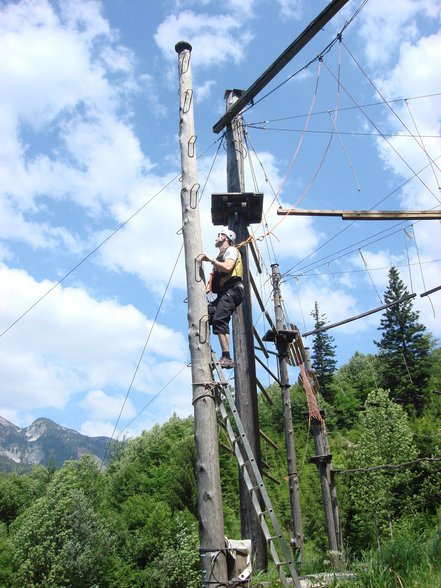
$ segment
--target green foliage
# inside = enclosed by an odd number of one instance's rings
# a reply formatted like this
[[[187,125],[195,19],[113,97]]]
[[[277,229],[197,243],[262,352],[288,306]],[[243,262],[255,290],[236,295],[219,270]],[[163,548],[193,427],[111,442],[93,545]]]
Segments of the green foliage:
[[[327,400],[331,400],[331,386],[336,366],[334,338],[326,331],[315,334],[313,346],[312,367],[320,385],[320,390],[323,396]],[[316,330],[326,326],[326,316],[319,311],[318,303],[315,302],[314,310],[310,313],[315,320],[314,329]]]
[[[170,532],[167,539],[157,537],[159,545],[151,559],[147,563],[135,562],[131,559],[130,553],[126,553],[118,563],[118,567],[114,572],[108,584],[110,588],[144,588],[148,586],[154,586],[160,588],[195,588],[199,586],[201,574],[199,555],[199,543],[197,522],[191,513],[186,510],[176,513],[170,527]],[[150,539],[152,542],[156,535],[154,529]]]
[[[124,450],[110,463],[107,474],[110,504],[116,510],[124,541],[124,552],[120,554],[125,563],[115,576],[113,583],[119,588],[137,586],[187,586],[182,576],[189,565],[193,570],[195,557],[199,563],[197,529],[197,488],[195,474],[194,428],[192,419],[182,420],[175,416],[161,427],[157,426],[133,440],[126,443]],[[186,551],[190,536],[195,545],[192,560]],[[174,566],[174,573],[169,569]]]
[[[177,515],[176,522],[176,528],[173,540],[167,543],[163,552],[146,568],[148,581],[146,585],[161,588],[198,588],[200,584],[201,571],[200,567],[198,549],[199,542],[196,521],[187,513],[184,512]]]
[[[377,358],[370,354],[365,355],[359,352],[355,352],[348,362],[339,369],[334,378],[334,387],[342,388],[345,393],[352,393],[362,405],[365,402],[369,392],[378,387],[378,371]]]
[[[81,588],[100,584],[111,566],[111,556],[116,544],[104,519],[94,509],[97,499],[97,479],[99,475],[91,460],[84,459],[80,462],[70,462],[55,474],[48,486],[45,495],[34,501],[11,525],[11,544],[13,551],[13,567],[14,573],[12,587],[30,586],[52,588],[66,586]]]
[[[122,516],[126,523],[129,531],[127,548],[133,560],[138,566],[143,566],[154,559],[161,551],[165,543],[170,540],[173,533],[173,517],[171,509],[165,502],[159,501],[154,497],[139,494],[131,497],[122,505]]]
[[[366,546],[373,542],[379,543],[386,536],[394,522],[405,510],[410,503],[411,495],[409,491],[413,472],[409,469],[389,469],[354,474],[350,483],[350,491],[353,513],[352,519],[348,525],[353,538],[352,545],[353,549]],[[388,464],[397,464],[412,460],[417,456],[407,416],[401,407],[391,401],[386,391],[378,390],[370,393],[365,404],[365,412],[360,415],[360,434],[350,463],[351,467],[366,468]]]
[[[220,463],[221,479],[222,497],[224,516],[224,523],[225,535],[230,538],[236,538],[240,537],[240,519],[238,465],[236,458],[233,453],[222,447],[220,449]],[[221,432],[221,441],[227,447],[230,445],[228,439]]]
[[[42,466],[34,466],[28,475],[19,475],[15,473],[0,476],[0,521],[9,524],[13,522],[20,512],[28,506],[31,502],[44,493],[45,487],[50,478],[47,470]]]
[[[28,475],[8,474],[0,477],[0,586],[7,588],[50,587],[167,588],[191,588],[201,585],[197,515],[197,493],[193,418],[183,419],[173,416],[168,422],[116,447],[106,471],[100,472],[91,458],[65,463],[61,469],[34,468]],[[349,567],[357,567],[358,580],[335,580],[335,586],[390,588],[427,588],[440,584],[441,536],[438,510],[441,503],[441,461],[422,461],[413,467],[335,476]],[[325,410],[333,468],[369,467],[410,461],[419,456],[441,457],[441,436],[439,428],[441,413],[441,349],[436,349],[428,356],[427,400],[419,413],[408,416],[379,386],[379,357],[357,353],[335,373],[319,405]],[[304,559],[298,566],[299,573],[329,572],[328,549],[320,483],[317,467],[308,461],[315,452],[304,392],[297,383],[290,390],[305,543]],[[265,478],[266,487],[286,539],[292,536],[281,389],[276,384],[267,389],[272,405],[259,395],[260,427],[276,445],[277,449],[261,439],[262,456],[279,484]],[[235,457],[221,446],[220,454],[225,533],[230,538],[240,538],[238,467]],[[253,583],[266,578],[274,585],[278,584],[272,564],[268,576],[254,574]],[[228,444],[221,429],[220,440]]]
[[[396,304],[385,310],[379,329],[382,333],[381,341],[375,342],[379,350],[380,386],[391,391],[392,398],[400,402],[409,410],[421,414],[422,410],[427,399],[427,392],[426,388],[430,375],[430,355],[431,341],[427,335],[425,326],[418,322],[419,313],[413,310],[413,303],[411,299],[398,304]],[[384,296],[385,304],[395,301],[409,293],[399,276],[398,270],[393,266],[389,272],[389,283]]]
[[[195,460],[193,419],[182,420],[177,417],[173,417],[161,427],[157,426],[127,444],[126,448],[119,460],[111,463],[109,467],[109,480],[112,498],[115,504],[121,504],[131,496],[141,493],[159,497],[166,502],[173,508],[180,509],[187,507],[196,515],[197,489],[194,466]]]
[[[10,581],[13,576],[13,572],[12,563],[13,555],[12,546],[10,545],[7,526],[5,523],[0,523],[0,586],[5,588],[10,585]]]

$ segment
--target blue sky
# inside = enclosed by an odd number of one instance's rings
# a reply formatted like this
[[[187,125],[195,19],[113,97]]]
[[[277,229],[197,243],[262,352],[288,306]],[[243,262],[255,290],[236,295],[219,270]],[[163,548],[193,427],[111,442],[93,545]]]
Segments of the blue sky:
[[[24,0],[2,3],[0,10],[0,127],[2,139],[0,146],[0,347],[0,415],[21,427],[42,415],[89,435],[111,435],[127,395],[117,430],[133,435],[167,419],[174,412],[181,416],[192,414],[184,263],[183,257],[176,263],[181,244],[179,113],[176,42],[184,39],[193,45],[192,59],[199,182],[206,186],[200,205],[205,252],[212,253],[216,227],[211,226],[210,193],[226,191],[226,163],[222,137],[211,130],[225,110],[224,91],[231,88],[247,89],[325,6],[325,1],[275,0],[165,0],[151,3],[139,0],[72,1]],[[441,206],[441,152],[441,3],[437,0],[369,1],[320,62],[317,58],[362,4],[361,0],[346,6],[256,99],[254,107],[244,113],[247,137],[246,190],[264,192],[264,226],[250,226],[257,242],[265,272],[254,277],[271,314],[270,265],[277,262],[284,277],[282,292],[288,319],[303,331],[314,327],[310,313],[316,300],[330,323],[379,307],[390,265],[397,265],[409,289],[419,294],[441,284],[440,222],[348,222],[337,218],[276,216],[278,206],[318,209],[427,209]],[[374,352],[380,313],[333,330],[340,366],[356,352]],[[439,291],[429,299],[417,297],[414,303],[430,332],[441,337]],[[268,329],[256,305],[253,321],[261,335]]]

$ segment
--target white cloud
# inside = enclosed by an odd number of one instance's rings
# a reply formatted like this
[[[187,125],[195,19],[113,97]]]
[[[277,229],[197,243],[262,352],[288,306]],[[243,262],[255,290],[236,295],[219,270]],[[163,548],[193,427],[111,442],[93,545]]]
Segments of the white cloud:
[[[214,16],[201,14],[186,10],[176,15],[170,15],[160,24],[155,35],[155,41],[168,61],[175,63],[177,59],[176,53],[174,48],[176,43],[182,39],[192,44],[192,63],[200,69],[231,62],[238,63],[243,59],[245,50],[252,37],[249,31],[244,30],[240,21],[236,17],[225,15],[218,15]]]
[[[224,0],[223,7],[227,12],[228,10],[241,17],[248,17],[252,16],[256,2],[256,0]],[[210,5],[214,5],[217,9],[219,3],[215,0],[175,0],[175,9],[180,10],[185,8],[187,9],[191,6],[207,8]]]
[[[114,423],[109,421],[97,420],[86,420],[82,422],[79,432],[85,435],[92,437],[96,437],[100,436],[111,437],[114,431]]]
[[[303,13],[302,3],[301,0],[277,0],[280,7],[280,14],[283,19],[300,19]]]
[[[368,2],[362,12],[360,33],[365,40],[364,49],[369,63],[374,66],[384,65],[388,63],[395,57],[400,39],[407,39],[412,41],[418,38],[419,30],[417,23],[418,18],[428,17],[439,21],[440,15],[438,0],[421,0],[417,2],[410,0],[397,0],[393,3],[383,2]]]
[[[379,304],[383,304],[383,292],[388,283],[388,271],[391,266],[401,266],[405,260],[401,254],[393,253],[389,251],[377,251],[373,252],[369,250],[360,250],[363,255],[354,256],[351,260],[354,266],[364,270],[364,274],[361,279],[366,283],[366,288],[371,288],[373,296],[378,291],[380,298]]]
[[[9,410],[16,410],[25,403],[29,411],[45,407],[62,408],[72,396],[91,389],[108,390],[127,390],[148,334],[153,323],[131,305],[123,306],[112,300],[95,301],[84,289],[58,286],[24,318],[1,337],[0,342],[2,349],[1,358],[3,378],[0,387],[0,405]],[[2,285],[0,305],[0,325],[5,329],[54,285],[48,281],[38,282],[23,271],[10,269],[2,265],[0,271]],[[182,362],[188,355],[186,342],[183,335],[158,323],[154,326],[154,336],[150,338],[143,360],[143,367],[134,384],[135,389],[148,391],[152,388],[151,370],[167,372],[169,362]]]
[[[201,85],[196,87],[195,90],[195,94],[197,102],[200,102],[207,99],[211,94],[211,92],[216,83],[214,80],[207,80]]]
[[[277,193],[282,183],[282,172],[273,155],[267,152],[257,154],[265,172],[266,178],[270,181],[265,181],[261,167],[256,167],[256,175],[260,189],[264,191],[265,196],[263,209],[264,215],[263,220],[266,225],[264,232],[269,232],[271,241],[277,255],[284,259],[297,259],[305,257],[311,253],[318,244],[323,235],[318,231],[312,218],[308,217],[281,216],[277,214],[278,208],[289,209],[294,205],[294,196],[290,202],[286,202],[287,194],[282,200],[279,193],[276,199],[273,190]],[[256,236],[260,236],[263,232],[260,226],[256,231]],[[297,238],[301,234],[301,239]]]
[[[361,312],[357,297],[352,295],[337,287],[331,276],[311,276],[305,277],[301,276],[293,281],[289,280],[283,283],[284,299],[290,316],[296,316],[299,330],[314,330],[314,320],[311,315],[316,300],[318,303],[320,313],[326,315],[327,323],[333,323],[344,320]],[[366,323],[358,321],[339,327],[340,331],[346,334],[365,331],[367,327]]]
[[[39,197],[71,199],[85,208],[97,212],[101,206],[122,198],[151,165],[141,151],[139,141],[119,110],[123,103],[127,113],[131,96],[140,89],[134,81],[134,58],[130,51],[115,42],[115,35],[101,16],[99,2],[64,2],[60,16],[56,15],[50,3],[44,0],[30,0],[9,6],[0,13],[0,34],[3,50],[9,57],[0,63],[0,81],[4,90],[0,96],[0,129],[3,137],[0,152],[0,177],[2,188],[17,209],[16,216],[20,222],[19,210],[35,213],[40,208]],[[50,145],[59,140],[57,147],[41,153],[33,153],[26,141],[29,134]],[[37,224],[35,231],[45,237],[44,232]],[[118,84],[110,83],[113,75],[117,75]],[[31,217],[22,219],[25,224],[34,222]]]
[[[125,418],[130,418],[136,415],[136,411],[130,399],[125,400],[124,395],[111,396],[100,390],[93,390],[89,392],[79,404],[79,406],[85,410],[91,418],[104,420],[109,419],[113,422],[116,422],[124,404],[124,409],[122,415]]]
[[[422,38],[414,44],[404,43],[401,48],[399,59],[395,67],[377,82],[386,98],[413,96],[414,88],[418,88],[418,95],[427,97],[409,101],[405,104],[394,105],[394,109],[398,116],[389,115],[389,123],[395,131],[404,134],[414,133],[414,138],[402,138],[396,137],[388,140],[400,154],[400,158],[383,142],[378,143],[380,154],[385,162],[395,173],[407,178],[412,174],[408,162],[414,172],[424,171],[418,174],[426,186],[415,178],[403,193],[403,200],[407,207],[428,208],[439,204],[440,197],[439,186],[441,179],[441,164],[438,158],[441,152],[441,140],[438,135],[441,122],[441,98],[433,95],[438,93],[436,80],[441,77],[441,68],[438,57],[441,50],[441,33]],[[403,127],[400,120],[404,122],[407,128]]]
[[[85,208],[93,208],[102,205],[110,205],[124,201],[129,193],[134,189],[144,173],[151,168],[150,162],[142,153],[139,142],[130,127],[111,116],[106,115],[93,123],[89,122],[72,120],[66,129],[64,138],[69,151],[75,159],[77,171],[71,174],[70,181],[71,197]]]
[[[226,0],[226,7],[230,9],[235,13],[241,18],[249,18],[253,16],[256,2],[256,0]]]
[[[98,63],[92,64],[89,55],[89,48],[82,33],[65,26],[57,18],[48,2],[35,0],[11,5],[0,14],[0,33],[2,37],[3,52],[8,55],[8,60],[2,60],[0,74],[4,88],[1,98],[2,106],[15,113],[19,120],[41,128],[49,122],[63,110],[73,107],[83,100],[99,103],[108,102],[110,90],[104,76],[104,70]],[[84,22],[86,32],[88,23]]]
[[[413,137],[390,137],[388,141],[378,140],[377,149],[385,168],[400,181],[411,179],[399,193],[402,208],[409,210],[427,209],[440,206],[441,194],[439,187],[441,179],[441,141],[439,137],[441,122],[441,99],[435,95],[439,93],[441,38],[439,1],[425,0],[416,3],[409,0],[401,0],[392,4],[376,2],[367,4],[362,13],[361,35],[365,40],[364,46],[366,53],[367,65],[372,71],[366,71],[387,101],[407,97],[407,103],[397,102],[391,104],[395,114],[385,108],[384,121],[380,124],[383,131],[403,135],[413,134]],[[400,274],[409,291],[413,290],[419,294],[441,283],[441,269],[438,263],[419,263],[432,262],[440,258],[439,222],[435,221],[413,223],[416,239],[407,241],[408,261],[404,242],[400,254],[393,254],[389,251],[363,252],[370,266],[401,265]],[[429,300],[418,296],[414,301],[415,308],[421,312],[421,320],[437,338],[441,333],[439,320],[434,315]],[[387,285],[387,271],[375,272],[375,281],[382,292]],[[406,265],[409,260],[410,265],[411,280]],[[436,293],[432,299],[437,301]]]

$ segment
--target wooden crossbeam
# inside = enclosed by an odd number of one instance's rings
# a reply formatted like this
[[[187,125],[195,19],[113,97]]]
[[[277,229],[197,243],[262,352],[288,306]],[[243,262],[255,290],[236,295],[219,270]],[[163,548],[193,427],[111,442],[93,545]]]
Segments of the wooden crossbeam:
[[[332,0],[323,10],[304,30],[291,44],[246,91],[242,92],[239,99],[233,106],[213,127],[213,133],[219,133],[246,106],[253,101],[255,97],[293,58],[333,17],[349,0]]]
[[[399,211],[362,210],[325,210],[303,209],[290,209],[278,208],[277,214],[283,216],[338,216],[345,220],[436,220],[441,219],[441,210]]]

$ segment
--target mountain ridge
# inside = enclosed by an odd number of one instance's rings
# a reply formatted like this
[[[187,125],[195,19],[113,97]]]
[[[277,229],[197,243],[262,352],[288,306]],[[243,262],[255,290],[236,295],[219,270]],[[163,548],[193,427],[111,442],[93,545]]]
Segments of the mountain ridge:
[[[91,455],[101,462],[106,454],[110,438],[102,436],[92,437],[82,434],[72,429],[59,425],[53,421],[44,417],[39,417],[27,427],[20,428],[0,415],[0,470],[23,469],[38,464],[47,465],[52,462],[58,467],[68,460],[78,460],[84,455]]]

